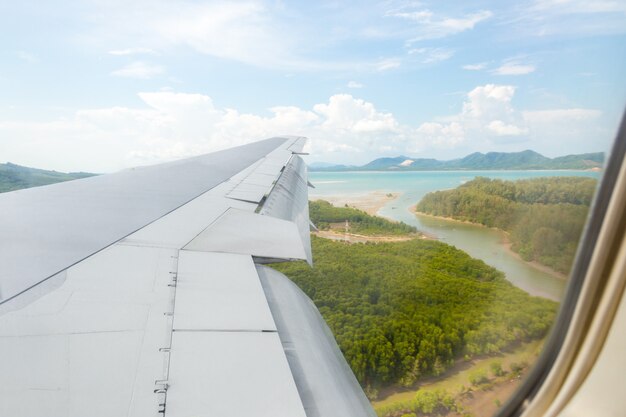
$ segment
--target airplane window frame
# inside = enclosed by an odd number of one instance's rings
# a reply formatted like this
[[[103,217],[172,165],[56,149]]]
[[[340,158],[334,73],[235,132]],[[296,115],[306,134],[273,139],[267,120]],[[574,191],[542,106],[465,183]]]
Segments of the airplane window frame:
[[[573,318],[577,305],[582,301],[581,294],[585,282],[587,278],[591,260],[599,240],[600,232],[605,221],[610,202],[623,164],[626,156],[626,111],[624,111],[612,148],[604,168],[604,172],[595,195],[585,227],[579,244],[567,287],[557,316],[553,328],[539,357],[522,384],[502,407],[495,413],[494,417],[512,417],[521,415],[525,410],[527,406],[536,396],[552,370],[567,336],[570,322]],[[585,294],[586,297],[595,294]]]

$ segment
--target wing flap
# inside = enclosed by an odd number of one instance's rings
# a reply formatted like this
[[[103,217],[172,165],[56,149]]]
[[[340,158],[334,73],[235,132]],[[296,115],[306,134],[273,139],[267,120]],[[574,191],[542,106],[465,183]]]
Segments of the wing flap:
[[[312,265],[312,256],[310,246],[310,224],[308,206],[308,186],[306,165],[300,156],[293,155],[279,179],[263,204],[260,214],[285,220],[291,222],[296,225],[300,239],[300,247],[304,248],[305,252],[305,257],[300,259],[305,259]]]
[[[197,331],[275,331],[276,327],[263,291],[251,256],[226,253],[196,252],[184,250],[179,254],[175,304],[174,331],[190,330]]]
[[[278,417],[306,417],[305,413],[278,335],[274,332],[194,332],[176,331],[173,336],[171,357],[170,386],[167,392],[166,415],[181,416]]]
[[[313,302],[291,281],[280,272],[264,266],[257,266],[258,273],[276,323],[281,340],[299,392],[308,417],[356,416],[363,417],[375,417],[376,415],[335,341],[334,337]]]
[[[229,209],[227,212],[185,246],[186,250],[213,252],[224,252],[246,254],[261,258],[267,258],[288,260],[293,259],[307,259],[307,251],[303,246],[298,227],[294,222],[235,209]]]

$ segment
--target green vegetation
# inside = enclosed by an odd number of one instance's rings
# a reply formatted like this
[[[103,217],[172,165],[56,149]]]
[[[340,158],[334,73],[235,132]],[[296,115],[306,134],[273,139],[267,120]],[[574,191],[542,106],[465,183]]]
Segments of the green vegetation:
[[[498,353],[521,342],[542,338],[551,326],[557,306],[554,302],[529,295],[510,284],[499,271],[453,247],[439,242],[416,239],[402,242],[349,244],[313,237],[314,269],[303,263],[282,263],[273,266],[288,276],[311,297],[333,332],[341,349],[357,378],[373,397],[377,388],[394,384],[410,386],[421,377],[440,374],[460,357]]]
[[[504,374],[504,369],[503,371],[501,362],[497,361],[496,362],[492,362],[490,365],[490,368],[493,375],[494,376],[498,377],[499,376],[503,376]]]
[[[447,415],[451,412],[461,411],[454,397],[446,391],[437,389],[439,390],[420,390],[416,392],[412,400],[396,403],[376,410],[379,416],[410,416],[414,417],[421,416],[443,416]]]
[[[0,192],[5,192],[49,184],[92,176],[96,174],[85,173],[81,172],[77,173],[65,173],[25,167],[9,163],[4,164],[0,164]]]
[[[512,362],[510,365],[510,369],[513,375],[520,375],[523,370],[528,367],[528,363],[524,361],[523,361],[519,363],[517,362]]]
[[[520,374],[527,370],[528,364],[515,371],[507,371],[500,369],[498,375],[488,376],[486,366],[477,365],[464,372],[466,378],[461,385],[455,385],[447,380],[423,385],[417,391],[401,393],[405,398],[399,400],[374,403],[377,415],[381,417],[400,417],[406,415],[412,415],[416,417],[429,416],[438,416],[461,415],[465,417],[491,415],[485,408],[485,400],[491,398],[496,409],[501,406],[501,402],[497,395],[507,395],[502,389],[510,388],[511,384],[518,385],[521,378]],[[458,378],[450,378],[458,384]],[[469,386],[464,385],[469,382]]]
[[[417,211],[429,214],[482,224],[491,227],[496,227],[509,232],[513,250],[517,252],[527,261],[537,261],[563,273],[569,272],[597,183],[596,179],[581,177],[551,177],[511,181],[495,180],[479,177],[452,190],[439,191],[427,194],[417,205]]]
[[[496,410],[486,405],[486,401],[492,400],[497,409],[498,405],[496,401],[499,398],[508,398],[511,388],[518,386],[521,381],[520,373],[525,373],[527,368],[515,373],[510,370],[510,365],[519,362],[526,363],[535,361],[542,349],[543,340],[537,340],[522,344],[498,356],[498,360],[494,362],[493,358],[488,356],[474,359],[470,362],[458,361],[454,368],[450,370],[445,377],[429,378],[410,390],[399,390],[384,399],[372,402],[377,415],[381,417],[399,417],[404,413],[410,413],[414,411],[413,405],[415,396],[421,391],[442,391],[452,397],[455,401],[456,413],[444,415],[457,415],[466,417],[491,415]],[[471,376],[482,373],[489,376],[487,381],[477,386],[472,385],[470,381]],[[501,363],[501,375],[493,375],[493,363]],[[415,413],[421,417],[425,414]]]
[[[485,371],[480,371],[480,370],[472,373],[469,377],[469,382],[473,385],[477,386],[485,383],[489,381],[487,374]]]
[[[349,221],[350,232],[365,235],[403,235],[417,232],[416,228],[400,222],[393,222],[383,218],[369,215],[365,212],[354,208],[344,207],[336,207],[324,200],[318,200],[309,202],[309,210],[310,220],[321,230],[329,230],[333,224],[337,224],[337,228],[343,228],[346,221]]]
[[[411,401],[418,390],[443,390],[453,394],[457,398],[471,391],[476,392],[469,381],[470,375],[477,371],[490,372],[494,358],[488,356],[473,359],[469,362],[462,360],[457,361],[454,367],[444,376],[436,378],[429,378],[418,385],[408,390],[399,390],[383,399],[373,401],[372,405],[380,415],[389,415],[384,412],[392,407]],[[544,338],[524,343],[497,356],[497,361],[502,363],[502,375],[498,376],[492,374],[495,383],[517,379],[517,374],[509,372],[511,363],[526,363],[533,362],[542,350]]]

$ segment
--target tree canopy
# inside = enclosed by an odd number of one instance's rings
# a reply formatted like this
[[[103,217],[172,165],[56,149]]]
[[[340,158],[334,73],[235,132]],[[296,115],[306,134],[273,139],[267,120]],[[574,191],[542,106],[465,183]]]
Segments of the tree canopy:
[[[509,232],[513,250],[517,252],[526,260],[537,261],[563,273],[569,272],[597,183],[596,179],[581,177],[552,177],[510,181],[479,177],[452,190],[439,191],[427,194],[417,205],[417,211],[429,214],[478,223],[490,227],[496,227]]]
[[[312,236],[314,268],[302,262],[275,264],[275,268],[286,274],[313,300],[333,332],[340,347],[357,378],[364,387],[377,387],[397,383],[409,386],[423,375],[439,375],[458,357],[498,352],[521,341],[544,337],[553,322],[557,304],[551,301],[531,296],[509,283],[499,271],[455,248],[440,242],[420,239],[387,243],[346,244]]]

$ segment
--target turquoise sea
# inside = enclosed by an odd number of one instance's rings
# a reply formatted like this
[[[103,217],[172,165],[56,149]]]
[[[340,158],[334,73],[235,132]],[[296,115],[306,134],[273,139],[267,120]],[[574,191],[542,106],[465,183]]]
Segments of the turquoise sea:
[[[430,171],[408,172],[309,172],[309,178],[316,188],[309,191],[310,199],[324,198],[326,196],[356,196],[375,191],[391,192],[400,194],[398,198],[392,199],[380,210],[378,214],[416,226],[420,230],[435,236],[442,241],[462,249],[471,255],[504,272],[509,281],[533,295],[559,300],[564,292],[565,281],[530,265],[510,253],[502,244],[504,237],[503,232],[493,229],[456,222],[418,216],[408,210],[427,193],[433,191],[454,188],[478,176],[508,180],[554,176],[582,176],[599,178],[601,174],[597,172],[557,170],[559,171]]]

